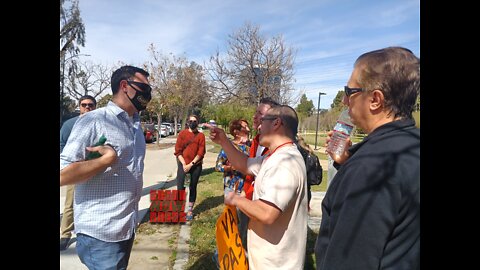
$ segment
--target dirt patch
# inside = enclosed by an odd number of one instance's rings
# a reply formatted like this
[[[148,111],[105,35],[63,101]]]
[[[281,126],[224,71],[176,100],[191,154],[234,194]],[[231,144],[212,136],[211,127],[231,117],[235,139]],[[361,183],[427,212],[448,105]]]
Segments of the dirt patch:
[[[128,270],[146,270],[173,269],[173,265],[175,257],[176,242],[180,227],[176,224],[159,224],[144,222],[138,228],[129,262]]]

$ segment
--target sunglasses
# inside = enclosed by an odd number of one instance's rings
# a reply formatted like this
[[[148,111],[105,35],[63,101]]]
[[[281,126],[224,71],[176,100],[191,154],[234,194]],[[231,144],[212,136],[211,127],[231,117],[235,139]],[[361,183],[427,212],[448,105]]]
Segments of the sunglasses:
[[[132,81],[126,80],[129,85],[133,88],[135,89],[132,85],[132,84],[138,87],[143,92],[145,92],[150,93],[152,89],[150,85],[145,83],[134,81]]]
[[[364,91],[364,89],[360,88],[349,88],[348,86],[344,86],[345,95],[348,97],[353,94],[355,93]]]
[[[93,103],[81,103],[80,105],[84,108],[88,106],[89,107],[95,107],[95,104]]]
[[[197,120],[189,120],[188,123],[195,123],[193,122],[197,123]]]
[[[266,120],[274,120],[278,118],[279,117],[271,116],[266,116],[261,118],[260,117],[260,122],[262,122]]]

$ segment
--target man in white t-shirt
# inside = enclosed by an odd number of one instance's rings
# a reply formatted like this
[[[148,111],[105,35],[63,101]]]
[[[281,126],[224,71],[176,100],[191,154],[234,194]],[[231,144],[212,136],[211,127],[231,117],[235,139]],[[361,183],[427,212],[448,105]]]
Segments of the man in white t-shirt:
[[[294,109],[286,105],[281,105],[269,109],[266,114],[261,120],[260,144],[270,149],[270,154],[254,158],[250,158],[237,150],[230,142],[222,129],[206,125],[211,129],[210,138],[216,143],[220,144],[236,169],[246,174],[254,174],[256,178],[253,200],[249,200],[244,197],[233,192],[228,193],[225,198],[225,204],[236,206],[250,218],[247,239],[249,254],[249,269],[304,269],[307,234],[307,188],[305,163],[294,142],[295,135],[297,134],[298,118]]]

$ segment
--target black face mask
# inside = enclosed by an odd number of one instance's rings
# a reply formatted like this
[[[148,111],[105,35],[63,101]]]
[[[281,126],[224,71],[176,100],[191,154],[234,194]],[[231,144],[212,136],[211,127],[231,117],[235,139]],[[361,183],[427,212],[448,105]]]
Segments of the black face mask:
[[[130,98],[126,92],[126,94],[129,99],[138,111],[145,110],[148,103],[150,102],[151,98],[151,91],[148,91],[148,90],[143,92],[138,90],[134,87],[133,87],[131,83],[138,85],[143,84],[141,85],[146,85],[149,87],[147,84],[135,82],[131,82],[127,81],[127,82],[136,92],[134,97]]]
[[[197,122],[189,122],[189,125],[190,129],[194,130],[195,129],[197,128],[198,124]]]

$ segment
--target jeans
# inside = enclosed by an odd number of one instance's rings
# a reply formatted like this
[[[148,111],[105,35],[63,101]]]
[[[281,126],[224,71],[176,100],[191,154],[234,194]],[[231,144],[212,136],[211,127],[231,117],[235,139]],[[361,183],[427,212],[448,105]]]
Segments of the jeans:
[[[87,266],[89,270],[127,270],[128,263],[134,240],[134,235],[128,240],[117,242],[106,242],[84,234],[79,233],[77,236],[76,249],[81,262]]]

